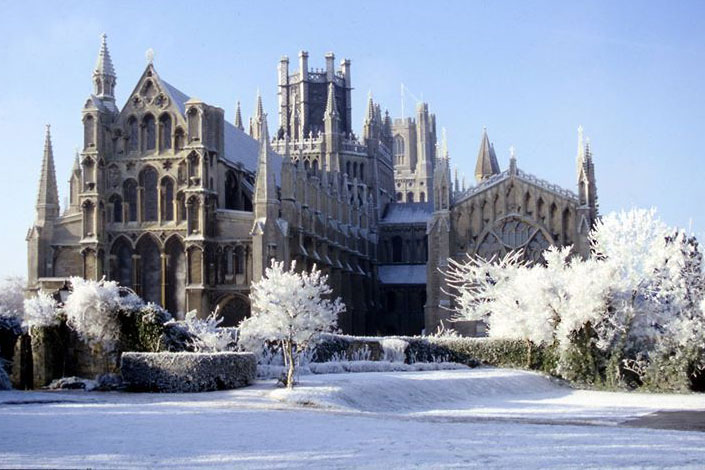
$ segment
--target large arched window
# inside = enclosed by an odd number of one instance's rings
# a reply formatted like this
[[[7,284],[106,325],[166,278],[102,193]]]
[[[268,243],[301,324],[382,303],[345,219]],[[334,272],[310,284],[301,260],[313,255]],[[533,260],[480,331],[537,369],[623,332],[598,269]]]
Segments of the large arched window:
[[[174,220],[174,183],[172,179],[168,177],[164,177],[161,182],[161,195],[162,199],[161,204],[161,218],[165,221],[170,221]]]
[[[140,174],[140,185],[142,189],[142,221],[156,221],[158,214],[158,190],[157,186],[158,176],[157,171],[151,167],[146,167]]]
[[[137,183],[131,179],[127,180],[123,183],[123,196],[124,202],[126,206],[126,221],[131,222],[137,221]]]
[[[419,202],[423,202],[422,203],[426,202],[426,199],[425,192],[420,192],[419,198]]]
[[[399,192],[397,193],[396,194],[396,198],[397,202],[403,202],[403,193]]]
[[[171,149],[172,145],[171,144],[172,124],[171,117],[167,114],[163,114],[159,120],[159,126],[160,136],[159,140],[160,144],[160,150]]]
[[[147,114],[143,120],[143,137],[142,139],[145,151],[154,150],[156,147],[156,128],[154,116]]]
[[[407,199],[406,202],[414,202],[414,196],[413,192],[408,192],[406,198]]]
[[[128,138],[127,147],[128,151],[134,151],[138,150],[138,128],[137,119],[132,115],[127,122],[127,140]]]

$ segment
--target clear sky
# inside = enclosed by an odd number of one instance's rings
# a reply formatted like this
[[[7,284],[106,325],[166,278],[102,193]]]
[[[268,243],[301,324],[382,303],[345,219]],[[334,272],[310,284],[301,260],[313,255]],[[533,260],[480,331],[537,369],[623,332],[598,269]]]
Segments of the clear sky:
[[[705,2],[626,1],[584,2],[395,1],[305,2],[92,1],[39,3],[0,0],[0,130],[1,186],[0,275],[26,275],[26,233],[33,220],[45,125],[51,122],[60,198],[63,204],[75,148],[82,144],[81,107],[91,90],[91,74],[98,51],[100,34],[105,31],[118,77],[116,95],[121,107],[145,67],[145,51],[152,47],[159,75],[186,93],[226,109],[226,119],[233,120],[235,103],[241,99],[245,120],[251,113],[259,87],[272,129],[276,126],[276,68],[280,57],[288,54],[295,69],[299,49],[308,50],[310,67],[324,67],[324,52],[335,51],[337,62],[344,57],[352,59],[354,129],[360,133],[368,90],[395,118],[401,114],[400,83],[404,83],[414,95],[429,102],[440,126],[447,128],[451,160],[471,181],[483,125],[494,143],[502,169],[508,165],[508,148],[515,145],[519,168],[574,190],[575,184],[576,127],[581,124],[592,141],[601,213],[629,207],[657,207],[666,222],[705,234],[703,141],[705,137]],[[414,99],[407,94],[406,113],[414,108]]]

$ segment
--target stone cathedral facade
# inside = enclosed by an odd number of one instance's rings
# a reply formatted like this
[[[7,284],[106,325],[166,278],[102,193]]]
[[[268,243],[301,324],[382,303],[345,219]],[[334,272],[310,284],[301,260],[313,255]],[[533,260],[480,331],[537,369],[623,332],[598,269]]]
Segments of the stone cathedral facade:
[[[597,215],[594,169],[589,145],[579,144],[577,195],[520,171],[512,157],[509,168],[501,172],[490,141],[484,133],[477,161],[477,185],[467,189],[451,182],[449,157],[445,140],[437,146],[436,119],[425,102],[418,105],[415,118],[394,119],[369,97],[360,136],[352,130],[351,67],[349,59],[336,66],[332,52],[325,56],[325,69],[310,69],[306,52],[299,53],[297,70],[291,71],[288,57],[280,59],[278,71],[278,128],[270,133],[260,97],[246,133],[239,107],[231,124],[221,109],[182,92],[161,77],[150,61],[121,109],[115,101],[116,75],[104,35],[92,79],[92,91],[82,108],[83,144],[69,176],[69,203],[60,211],[50,131],[46,132],[35,221],[28,233],[28,292],[61,288],[70,276],[113,279],[182,318],[186,311],[196,310],[202,317],[218,307],[227,325],[234,325],[251,312],[248,297],[251,282],[260,278],[272,259],[296,263],[297,269],[321,268],[348,309],[339,322],[342,331],[354,334],[415,334],[434,330],[448,315],[449,300],[443,293],[440,271],[449,259],[467,253],[489,256],[522,247],[529,258],[540,262],[540,250],[552,244],[574,244],[577,255],[588,255],[587,234]]]

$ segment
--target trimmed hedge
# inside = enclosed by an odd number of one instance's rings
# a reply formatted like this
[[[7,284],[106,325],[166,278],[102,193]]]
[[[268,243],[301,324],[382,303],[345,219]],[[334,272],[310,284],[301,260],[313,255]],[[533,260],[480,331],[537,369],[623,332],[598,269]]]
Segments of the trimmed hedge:
[[[170,352],[152,353],[128,352],[122,354],[121,365],[122,377],[130,391],[171,393],[180,392],[199,392],[232,389],[249,385],[254,381],[256,374],[256,357],[251,353],[222,352],[218,353],[174,353]]]

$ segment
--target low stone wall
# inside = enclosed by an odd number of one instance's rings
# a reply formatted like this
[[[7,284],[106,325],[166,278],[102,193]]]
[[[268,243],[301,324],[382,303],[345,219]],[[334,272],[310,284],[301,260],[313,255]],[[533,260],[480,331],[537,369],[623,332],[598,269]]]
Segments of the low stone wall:
[[[127,352],[122,354],[121,363],[122,376],[129,390],[133,391],[174,393],[179,392],[199,392],[232,389],[249,385],[255,380],[257,363],[254,354],[229,352],[211,353],[191,353],[187,352],[175,353],[170,352],[146,353]]]

